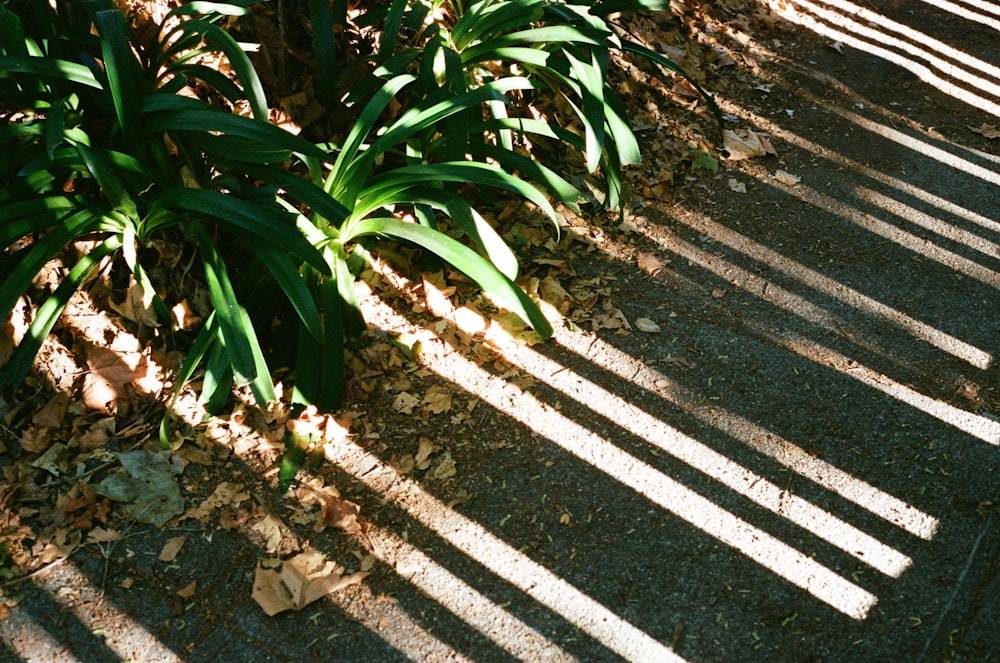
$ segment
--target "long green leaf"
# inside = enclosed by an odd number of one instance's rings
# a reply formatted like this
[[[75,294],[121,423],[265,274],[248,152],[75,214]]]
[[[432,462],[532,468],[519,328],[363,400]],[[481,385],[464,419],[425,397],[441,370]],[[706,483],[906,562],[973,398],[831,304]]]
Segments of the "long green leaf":
[[[243,86],[243,91],[250,105],[254,118],[264,121],[268,119],[268,111],[263,86],[255,69],[245,52],[231,35],[215,24],[202,20],[195,19],[184,21],[179,28],[189,34],[197,34],[202,36],[209,45],[216,48],[224,53],[237,77]]]
[[[139,101],[147,92],[141,71],[129,44],[124,17],[116,8],[95,12],[94,21],[100,37],[104,66],[119,125],[122,129],[126,142],[133,149],[143,152],[141,133],[138,125],[139,115]]]
[[[85,209],[64,219],[50,232],[35,242],[27,249],[25,254],[19,256],[13,269],[0,283],[0,315],[6,318],[18,299],[26,290],[34,278],[49,260],[56,255],[68,242],[81,236],[94,229],[101,220],[101,209]],[[7,256],[5,261],[9,261],[15,256]]]
[[[56,289],[39,308],[23,339],[11,357],[10,361],[0,373],[0,384],[20,385],[31,369],[35,356],[73,294],[97,268],[103,258],[121,247],[121,239],[116,236],[108,238],[89,253],[81,258],[60,283]]]
[[[414,223],[407,223],[395,218],[373,218],[354,224],[343,238],[345,242],[358,239],[367,235],[384,236],[413,243],[437,255],[473,280],[487,293],[496,299],[498,303],[518,315],[533,328],[543,339],[552,335],[552,326],[531,299],[516,285],[487,260],[470,249],[444,234]]]
[[[316,303],[297,267],[285,253],[276,250],[268,244],[260,243],[254,243],[251,248],[272,275],[292,305],[299,317],[300,321],[307,331],[318,339],[322,335],[320,316]]]
[[[296,228],[294,218],[276,207],[267,206],[240,199],[233,195],[209,190],[192,188],[176,188],[163,191],[157,198],[156,207],[164,209],[185,211],[198,216],[215,218],[228,226],[238,234],[248,232],[265,241],[288,252],[297,260],[309,263],[324,273],[329,273],[329,267],[318,249],[305,238]]]
[[[546,197],[535,187],[505,172],[501,169],[487,164],[474,162],[448,162],[435,164],[423,164],[398,168],[373,178],[368,182],[362,197],[358,201],[353,218],[358,219],[379,208],[394,203],[406,202],[406,190],[415,183],[424,182],[462,182],[505,189],[514,192],[536,204],[554,221],[557,217],[554,209]]]
[[[33,74],[45,78],[64,80],[100,90],[104,88],[87,67],[82,65],[63,60],[37,56],[16,56],[6,55],[0,57],[0,72]]]
[[[271,147],[284,149],[322,159],[328,155],[322,150],[304,139],[267,122],[222,112],[196,100],[184,99],[173,95],[156,94],[145,97],[140,111],[153,115],[145,123],[146,132],[167,131],[182,131],[194,133],[217,132],[256,141]]]
[[[205,270],[205,280],[214,310],[219,319],[219,329],[226,344],[226,350],[240,384],[246,384],[254,381],[257,376],[257,356],[260,352],[257,334],[249,320],[246,311],[237,299],[225,265],[211,238],[200,226],[195,226],[195,238],[201,251],[202,265]]]

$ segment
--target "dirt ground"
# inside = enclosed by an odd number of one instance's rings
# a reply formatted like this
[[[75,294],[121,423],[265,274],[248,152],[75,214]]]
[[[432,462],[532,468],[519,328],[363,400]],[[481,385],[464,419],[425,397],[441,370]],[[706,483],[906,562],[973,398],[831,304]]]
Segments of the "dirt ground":
[[[703,71],[739,143],[716,135],[703,107],[658,79],[629,97],[649,159],[632,173],[633,206],[624,217],[565,214],[559,236],[524,208],[497,209],[516,235],[534,287],[559,321],[553,341],[532,345],[520,334],[492,334],[468,309],[476,296],[463,282],[389,269],[372,275],[366,305],[371,335],[354,353],[349,401],[335,419],[316,418],[318,446],[299,487],[282,496],[276,489],[280,448],[272,440],[283,414],[240,407],[225,418],[182,430],[178,483],[184,511],[159,527],[130,518],[121,505],[71,488],[74,475],[40,461],[67,517],[90,519],[78,542],[51,540],[34,552],[51,556],[33,574],[1,582],[0,661],[176,661],[826,660],[990,661],[1000,653],[1000,369],[1000,131],[1000,45],[996,7],[983,5],[958,16],[930,2],[775,3],[780,19],[754,5],[692,6],[671,20],[672,29],[697,29],[699,50],[675,55]],[[157,449],[139,410],[110,437],[109,450]],[[3,464],[40,462],[8,440]],[[20,502],[42,515],[52,505]],[[268,617],[265,606],[294,608]]]

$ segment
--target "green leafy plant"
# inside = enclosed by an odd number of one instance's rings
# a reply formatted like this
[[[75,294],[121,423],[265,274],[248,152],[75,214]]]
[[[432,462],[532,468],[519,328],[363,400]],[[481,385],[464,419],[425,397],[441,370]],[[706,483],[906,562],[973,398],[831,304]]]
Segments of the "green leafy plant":
[[[460,181],[510,189],[552,210],[541,193],[497,168],[462,161],[371,176],[376,157],[493,92],[478,92],[466,102],[429,103],[404,115],[369,143],[383,109],[408,76],[393,77],[365,103],[359,121],[335,156],[266,122],[267,104],[254,68],[238,44],[217,24],[221,18],[246,12],[245,5],[193,2],[171,11],[153,40],[141,42],[110,3],[97,1],[50,10],[34,7],[25,23],[12,10],[0,8],[3,49],[0,53],[0,86],[12,94],[0,145],[15,158],[0,172],[6,186],[0,197],[0,240],[7,250],[1,261],[0,310],[8,314],[40,269],[74,239],[95,238],[100,246],[78,262],[38,310],[24,339],[0,377],[13,385],[24,378],[41,344],[72,295],[107,256],[118,256],[152,297],[165,323],[170,319],[138,254],[157,234],[173,229],[194,244],[214,309],[190,349],[178,380],[182,384],[204,365],[203,399],[216,405],[228,397],[232,383],[249,384],[260,404],[276,397],[267,361],[256,331],[253,312],[267,312],[265,293],[279,287],[295,310],[300,327],[295,400],[332,409],[342,396],[343,334],[357,334],[362,324],[353,291],[354,269],[347,261],[365,238],[388,238],[415,243],[455,265],[546,336],[551,329],[533,302],[512,282],[517,262],[489,226],[453,193],[444,193],[435,182]],[[446,212],[467,228],[487,258],[428,225],[408,224],[389,214],[394,205],[413,202],[418,193],[428,207]],[[224,53],[236,77],[236,83],[198,60],[211,51]],[[221,239],[237,239],[254,256],[247,265],[229,262]],[[221,100],[216,106],[188,95],[194,78]],[[247,105],[252,117],[237,116],[230,109]],[[331,175],[321,179],[322,164],[332,162]]]

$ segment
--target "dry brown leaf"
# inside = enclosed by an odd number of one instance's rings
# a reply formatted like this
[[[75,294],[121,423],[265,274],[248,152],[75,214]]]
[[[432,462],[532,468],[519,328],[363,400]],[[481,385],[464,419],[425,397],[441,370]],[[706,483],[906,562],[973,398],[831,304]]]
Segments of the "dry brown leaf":
[[[765,156],[767,152],[763,145],[759,136],[752,129],[747,129],[744,136],[738,135],[734,130],[726,130],[724,133],[724,148],[728,155],[724,158],[733,161],[741,160],[761,156]]]
[[[440,414],[449,412],[452,407],[452,391],[446,388],[438,385],[433,385],[427,391],[422,402],[425,410],[432,414]]]
[[[573,299],[569,292],[564,288],[558,280],[551,276],[547,276],[539,282],[539,292],[543,299],[556,308],[561,314],[566,314],[573,303]]]
[[[189,583],[189,584],[176,592],[177,596],[183,599],[189,599],[193,597],[196,591],[197,583],[196,580]]]
[[[88,532],[86,543],[90,544],[112,542],[118,541],[124,538],[118,530],[96,527]]]
[[[403,414],[412,414],[414,408],[420,404],[420,400],[415,396],[408,392],[404,391],[397,394],[393,401],[392,406],[393,409]]]
[[[417,467],[422,470],[426,469],[429,465],[429,459],[432,454],[440,449],[429,437],[421,437],[418,444],[418,450],[414,460]]]
[[[272,616],[288,610],[300,610],[329,593],[358,582],[369,574],[365,572],[359,572],[346,577],[342,576],[343,568],[314,551],[302,553],[284,562],[280,570],[272,570],[259,565],[256,570],[252,596],[268,615]]]
[[[783,170],[779,170],[774,174],[774,179],[788,186],[794,186],[800,182],[801,182],[801,178],[793,174]]]
[[[360,513],[360,507],[353,502],[325,494],[322,504],[323,522],[325,526],[333,527],[351,533],[360,531],[360,526],[357,520]]]
[[[183,299],[172,307],[171,312],[177,327],[182,330],[189,331],[200,325],[203,320],[192,309],[187,299]]]
[[[162,548],[158,558],[162,562],[173,562],[188,539],[187,535],[181,535],[167,540]]]
[[[191,508],[186,511],[178,518],[178,522],[191,518],[204,522],[215,510],[224,506],[237,505],[241,502],[249,499],[249,493],[243,492],[244,484],[224,482],[216,487],[212,494],[199,505]]]
[[[27,453],[42,453],[51,445],[55,431],[61,426],[70,402],[69,396],[61,392],[54,395],[39,412],[34,415],[31,425],[22,433],[21,446]]]
[[[134,277],[130,275],[130,282],[125,294],[125,299],[120,305],[109,301],[109,307],[120,315],[134,323],[151,327],[159,326],[153,306],[153,293],[148,292],[136,281]]]
[[[640,252],[638,255],[638,265],[641,271],[651,274],[655,274],[666,267],[670,261],[664,259],[653,253],[646,253]]]
[[[446,318],[455,308],[450,299],[455,292],[455,286],[443,287],[425,277],[423,280],[424,293],[427,310],[432,314],[440,318]],[[443,278],[439,273],[436,280],[443,281]]]
[[[647,318],[639,318],[635,320],[636,329],[648,333],[657,333],[661,331],[661,328],[653,321]]]
[[[983,136],[990,139],[1000,138],[1000,130],[994,125],[984,123],[979,127],[967,126],[970,130]]]
[[[445,452],[440,459],[437,465],[432,472],[433,477],[437,479],[442,480],[455,476],[457,472],[457,467],[455,461],[451,456],[450,452]]]
[[[252,530],[260,533],[265,538],[265,548],[268,553],[272,553],[276,551],[281,543],[282,535],[280,523],[270,515],[266,515],[261,521],[252,526]]]
[[[146,376],[149,367],[145,356],[138,352],[118,352],[104,347],[92,346],[87,351],[87,363],[89,371],[85,377],[82,392],[84,404],[91,409],[111,415],[116,413],[121,402],[128,398],[127,387],[140,378]]]

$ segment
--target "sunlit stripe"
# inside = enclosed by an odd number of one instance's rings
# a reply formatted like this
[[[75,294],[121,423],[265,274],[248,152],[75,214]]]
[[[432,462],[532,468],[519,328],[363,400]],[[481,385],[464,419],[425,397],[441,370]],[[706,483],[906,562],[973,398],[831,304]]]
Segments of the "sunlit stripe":
[[[853,360],[830,349],[808,340],[799,338],[793,342],[789,340],[787,347],[801,356],[823,365],[836,365],[841,373],[861,382],[976,438],[993,445],[1000,446],[1000,422],[961,409],[923,394]]]
[[[963,5],[976,8],[987,13],[989,13],[1000,17],[1000,5],[982,0],[961,0],[960,8],[964,9]],[[924,2],[933,6],[937,6],[940,0],[921,0]]]
[[[576,661],[574,657],[470,586],[420,550],[389,531],[372,523],[366,523],[364,533],[355,539],[377,559],[395,569],[396,573],[471,627],[491,640],[515,658],[532,663],[540,661]],[[378,614],[358,615],[352,600],[334,593],[331,597],[340,607],[353,616],[361,616],[365,624],[391,645],[415,661],[425,661],[430,653],[446,656],[440,660],[468,660],[412,622],[401,609],[383,610],[385,602],[378,602]],[[420,645],[420,651],[413,651],[415,643]]]
[[[370,488],[381,494],[463,553],[532,598],[556,613],[615,653],[631,661],[680,661],[684,660],[664,645],[621,618],[596,601],[490,532],[481,525],[449,507],[419,486],[353,442],[345,441],[334,450],[329,458]],[[450,358],[435,362],[435,369],[449,367],[453,362]],[[514,393],[508,390],[503,398],[508,398]],[[490,379],[501,382],[499,378],[487,375]],[[470,364],[477,372],[482,370]],[[501,390],[491,389],[492,394]]]
[[[1000,185],[1000,173],[987,169],[932,145],[920,139],[869,119],[859,114],[834,105],[827,105],[828,109],[860,127],[918,153],[928,157],[994,185]]]
[[[124,661],[133,660],[139,648],[146,659],[172,663],[184,660],[156,637],[133,616],[119,608],[107,596],[95,601],[67,600],[61,596],[59,589],[69,586],[93,586],[92,580],[69,561],[62,563],[57,570],[44,572],[42,576],[31,580],[35,585],[49,596],[49,600],[60,605],[97,641]],[[94,647],[84,642],[69,641],[69,634],[56,632],[51,623],[38,624],[34,618],[28,618],[32,623],[28,630],[45,647],[51,647],[54,651],[48,652],[15,646],[25,644],[23,637],[7,644],[27,661],[51,660],[43,657],[53,653],[58,661],[77,660],[72,654],[80,653],[80,660],[91,660],[84,652]]]
[[[514,365],[631,433],[717,481],[762,507],[792,522],[821,539],[891,577],[897,577],[912,563],[908,557],[804,499],[788,492],[704,444],[686,435],[594,383],[539,354],[511,346],[504,348],[504,358]]]
[[[841,612],[856,619],[863,619],[877,600],[874,595],[841,577],[812,558],[718,506],[709,500],[603,439],[588,429],[538,401],[515,385],[493,375],[456,353],[435,359],[427,368],[468,391],[530,429],[704,532],[739,551],[755,562]],[[494,537],[479,525],[453,512],[441,521],[426,522],[444,506],[438,502],[421,509],[413,501],[403,506],[416,518],[439,533],[470,556],[505,578],[577,625],[589,624],[584,630],[616,652],[613,635],[629,633],[629,641],[648,636],[609,613],[590,599]],[[383,304],[378,315],[389,322],[391,328],[405,328],[407,322]],[[593,622],[593,610],[603,610],[615,623],[604,621]],[[544,594],[533,593],[544,587]],[[641,657],[633,660],[658,660]],[[509,556],[517,554],[513,564]],[[631,646],[629,652],[639,652]]]
[[[932,85],[942,92],[983,111],[1000,117],[1000,105],[984,97],[968,91],[942,78],[930,70],[927,66],[920,64],[894,52],[857,38],[848,33],[828,27],[811,16],[788,9],[789,5],[777,0],[762,0],[777,15],[791,22],[802,26],[820,35],[866,52],[894,63],[912,72],[922,80]]]
[[[801,183],[790,189],[758,175],[761,181],[814,206],[838,216],[917,254],[925,257],[993,287],[1000,288],[1000,274],[970,259],[938,246],[930,241],[903,230],[896,226],[876,218],[821,192]]]
[[[938,528],[938,520],[896,497],[822,460],[745,418],[715,406],[702,404],[704,399],[665,375],[599,338],[591,338],[558,330],[555,337],[558,343],[612,374],[680,407],[704,423],[725,433],[800,475],[909,533],[929,541]]]
[[[690,211],[682,221],[688,226],[835,299],[889,323],[934,346],[981,369],[987,369],[992,363],[991,355],[965,342],[932,327],[798,263],[767,247],[696,212]],[[807,320],[843,334],[836,317],[824,309],[746,270],[740,268],[682,240],[671,233],[663,232],[671,242],[663,247],[677,253],[728,280],[738,287],[794,313]],[[654,242],[663,242],[657,235],[645,229],[638,230]]]
[[[996,30],[1000,31],[1000,21],[971,10],[967,7],[945,0],[923,0],[924,2],[938,8],[956,15],[962,18],[983,24]]]
[[[840,371],[862,381],[959,429],[991,444],[1000,445],[1000,423],[960,409],[923,395],[883,375],[858,365],[858,370]],[[686,244],[673,243],[666,248],[687,246],[688,248],[682,255],[725,278],[738,287],[743,287],[743,280],[752,277],[749,273]],[[786,302],[805,302],[793,294],[779,290],[779,294],[775,294],[767,300],[776,303],[782,302],[783,307],[797,314],[803,315],[802,310],[809,310],[788,306]],[[841,364],[854,363],[846,357],[836,354]],[[778,286],[768,285],[768,291]],[[739,279],[732,279],[734,273]]]
[[[429,633],[427,629],[414,620],[395,600],[377,597],[366,584],[360,583],[350,592],[333,592],[326,598],[351,619],[361,624],[379,638],[412,661],[445,661],[459,663],[472,663],[473,659],[467,657]],[[328,639],[332,650],[337,651],[340,645],[337,638]],[[314,648],[320,651],[324,645],[317,643]],[[331,655],[329,660],[335,660],[335,656]],[[355,593],[362,595],[360,600]]]
[[[749,121],[772,135],[810,152],[883,184],[887,185],[937,208],[942,211],[995,232],[1000,232],[1000,222],[984,216],[925,190],[852,159],[845,157],[839,153],[802,137],[795,133],[785,129],[769,119],[741,106],[717,97],[720,106],[727,112],[745,117]],[[810,100],[831,110],[835,108],[808,94]]]
[[[1000,79],[1000,69],[969,54],[953,48],[947,44],[877,13],[844,0],[818,0],[825,4],[835,7],[843,13],[832,12],[818,7],[808,0],[794,0],[798,4],[805,5],[834,24],[874,40],[883,45],[892,45],[914,56],[925,60],[944,73],[995,96],[1000,96],[1000,86],[967,72],[963,66],[987,76]],[[910,39],[914,43],[898,40],[883,30],[877,30],[851,20],[845,14],[856,19],[864,20]],[[921,46],[960,63],[956,65],[941,59]]]
[[[72,656],[72,647],[67,643],[57,640],[55,634],[51,632],[36,619],[23,613],[23,609],[15,629],[17,638],[4,638],[7,647],[18,657],[17,661],[31,662],[38,661],[79,661],[80,659]],[[163,658],[165,663],[172,663],[181,661],[180,657],[175,656]],[[53,626],[50,621],[49,627]]]
[[[935,233],[943,237],[964,245],[988,256],[995,258],[1000,258],[1000,246],[966,230],[956,227],[928,214],[865,187],[855,187],[855,191],[860,198],[890,213]]]

